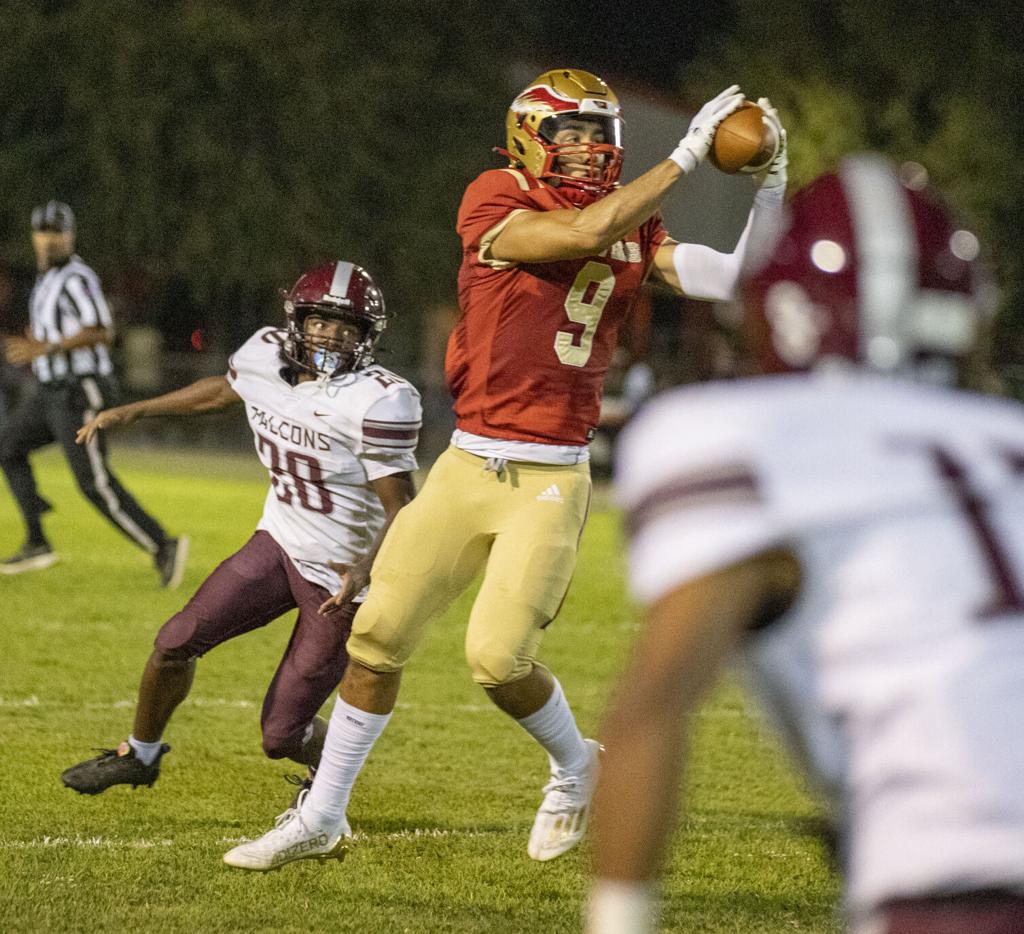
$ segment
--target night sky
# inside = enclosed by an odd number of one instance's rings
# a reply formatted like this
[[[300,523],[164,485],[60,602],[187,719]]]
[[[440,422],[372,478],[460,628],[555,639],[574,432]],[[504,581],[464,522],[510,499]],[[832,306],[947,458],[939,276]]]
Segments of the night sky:
[[[546,16],[551,28],[545,30],[545,48],[538,51],[550,66],[579,66],[603,75],[630,78],[668,92],[679,91],[679,70],[710,42],[734,25],[736,10],[730,2],[653,3],[639,6],[610,0],[559,4],[557,22]],[[549,11],[555,6],[546,2],[543,9]]]

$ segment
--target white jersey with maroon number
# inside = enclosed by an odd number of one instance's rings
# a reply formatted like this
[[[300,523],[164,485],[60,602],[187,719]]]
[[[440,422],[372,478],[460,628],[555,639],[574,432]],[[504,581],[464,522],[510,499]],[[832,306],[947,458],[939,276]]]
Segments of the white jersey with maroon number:
[[[631,535],[630,572],[635,594],[648,605],[687,582],[778,545],[790,546],[804,570],[799,599],[780,620],[746,637],[740,655],[752,685],[805,767],[828,794],[845,830],[848,900],[856,913],[869,911],[890,898],[1003,886],[1024,890],[1024,408],[1008,401],[886,381],[872,376],[774,378],[678,390],[651,404],[623,436],[617,482]]]
[[[365,554],[384,521],[384,512],[370,482],[390,474],[416,470],[415,451],[421,419],[420,395],[409,383],[377,364],[327,380],[323,379],[291,384],[283,377],[280,351],[285,332],[265,327],[252,336],[230,359],[228,381],[244,402],[258,455],[270,473],[271,484],[258,528],[269,532],[309,580],[336,593],[341,580],[327,565],[328,560],[348,564]]]

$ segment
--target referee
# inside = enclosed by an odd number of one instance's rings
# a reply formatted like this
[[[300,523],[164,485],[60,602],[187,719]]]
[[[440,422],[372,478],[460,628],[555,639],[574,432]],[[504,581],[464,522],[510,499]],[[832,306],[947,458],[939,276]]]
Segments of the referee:
[[[117,403],[109,350],[113,322],[96,273],[74,253],[75,219],[70,206],[53,200],[32,211],[32,242],[39,273],[30,298],[30,325],[24,337],[7,337],[4,341],[5,358],[14,365],[31,364],[34,377],[27,393],[0,424],[0,464],[27,526],[27,540],[21,551],[0,564],[1,574],[15,574],[48,567],[59,560],[42,529],[42,515],[53,508],[38,493],[28,458],[29,452],[55,441],[60,443],[82,493],[117,529],[152,556],[163,586],[174,588],[180,583],[187,555],[188,537],[169,538],[158,522],[145,512],[109,469],[102,433],[82,447],[75,444],[76,431],[101,410]]]

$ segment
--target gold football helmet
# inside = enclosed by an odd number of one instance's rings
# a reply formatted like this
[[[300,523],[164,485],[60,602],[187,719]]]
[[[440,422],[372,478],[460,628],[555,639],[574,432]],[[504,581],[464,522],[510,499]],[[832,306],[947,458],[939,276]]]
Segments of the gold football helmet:
[[[563,68],[544,72],[519,93],[510,106],[506,119],[507,149],[498,150],[509,158],[513,166],[522,168],[538,179],[557,179],[560,185],[596,192],[608,192],[618,183],[622,162],[622,120],[618,98],[602,79],[584,70]],[[600,142],[575,142],[558,144],[554,141],[559,131],[582,123],[598,124],[604,139]],[[582,158],[589,168],[587,177],[579,177],[559,171],[559,159],[568,155]]]

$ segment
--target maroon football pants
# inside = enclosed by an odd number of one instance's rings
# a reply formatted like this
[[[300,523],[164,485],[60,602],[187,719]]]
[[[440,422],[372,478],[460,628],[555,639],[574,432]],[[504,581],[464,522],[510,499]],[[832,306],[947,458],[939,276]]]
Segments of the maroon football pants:
[[[162,626],[155,639],[156,648],[168,658],[185,659],[202,656],[221,643],[270,623],[280,615],[297,607],[299,611],[289,643],[264,699],[261,720],[264,753],[273,759],[297,754],[315,715],[340,682],[348,660],[345,646],[358,605],[349,604],[328,619],[317,611],[330,592],[302,577],[296,567],[269,533],[258,530],[240,550],[220,564],[209,576],[185,607]]]

